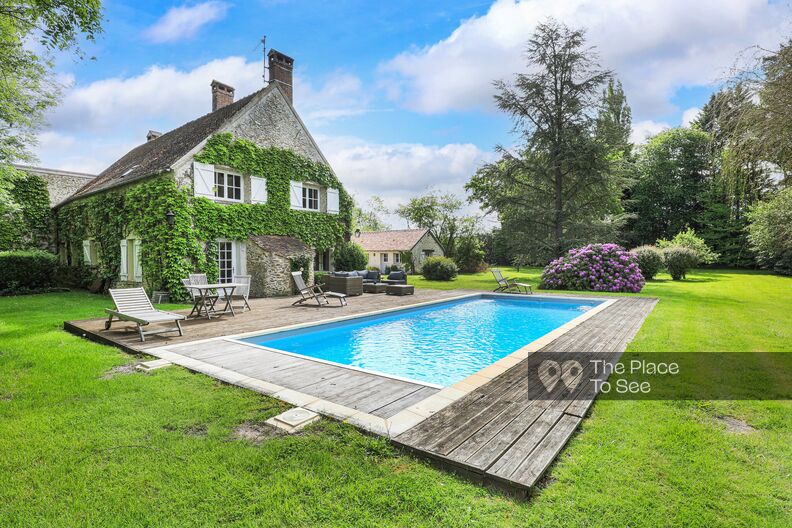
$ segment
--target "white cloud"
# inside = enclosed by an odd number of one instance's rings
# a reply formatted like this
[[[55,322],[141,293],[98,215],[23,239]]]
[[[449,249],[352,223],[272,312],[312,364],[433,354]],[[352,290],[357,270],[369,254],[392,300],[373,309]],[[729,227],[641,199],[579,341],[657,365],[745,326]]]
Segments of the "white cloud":
[[[672,127],[667,122],[658,122],[650,120],[645,120],[633,123],[630,138],[630,142],[637,144],[643,144],[651,137]]]
[[[213,0],[190,6],[185,5],[170,8],[159,20],[145,31],[144,35],[153,42],[158,43],[173,42],[193,37],[202,27],[210,23],[223,19],[227,12],[229,5],[223,2]]]
[[[61,103],[48,117],[49,129],[39,136],[39,145],[36,150],[42,162],[52,167],[90,172],[100,171],[131,148],[143,142],[148,129],[166,132],[211,111],[211,80],[216,79],[234,86],[237,99],[262,88],[262,64],[258,61],[249,62],[240,56],[214,60],[186,71],[170,66],[152,66],[139,75],[101,79],[86,85],[75,85],[73,77],[64,75],[58,79],[68,87]],[[368,100],[359,78],[339,70],[318,83],[299,75],[295,75],[295,105],[310,129],[338,118],[365,112]]]
[[[483,151],[474,145],[457,143],[441,145],[428,145],[417,143],[380,144],[367,142],[359,138],[318,136],[317,140],[330,163],[348,191],[353,195],[358,203],[365,204],[372,195],[380,196],[391,211],[409,199],[432,189],[454,193],[461,197],[465,196],[464,185],[481,165],[494,160],[494,154]],[[403,221],[392,216],[389,220],[393,226],[404,226]],[[470,206],[470,213],[477,212],[477,206]]]
[[[50,131],[46,131],[38,135],[38,144],[35,150],[39,160],[38,165],[49,168],[54,168],[92,174],[97,174],[106,168],[110,162],[120,157],[139,142],[129,141],[122,138],[95,136],[84,136],[77,134],[66,134]]]
[[[121,133],[125,130],[135,130],[137,136],[143,138],[149,128],[165,131],[206,113],[211,109],[210,83],[214,78],[236,87],[237,98],[261,88],[261,64],[247,61],[241,57],[229,57],[212,61],[188,71],[183,71],[171,66],[152,66],[141,74],[126,78],[117,77],[98,80],[83,86],[75,86],[66,93],[61,103],[48,120],[54,130],[102,133]]]
[[[684,127],[689,127],[691,123],[697,119],[701,111],[701,109],[697,107],[692,107],[685,110],[682,115],[681,124]]]
[[[317,87],[306,77],[299,75],[295,75],[294,84],[294,98],[296,106],[304,120],[315,125],[341,118],[362,114],[368,111],[370,98],[369,93],[365,90],[360,79],[353,75],[343,71],[337,70],[325,78],[323,84]]]
[[[775,45],[781,40],[786,11],[783,3],[771,3],[767,0],[643,0],[534,0],[528,1],[498,0],[485,15],[464,20],[450,36],[432,45],[403,52],[381,65],[382,83],[389,95],[413,110],[428,113],[437,113],[451,110],[492,109],[492,80],[512,78],[515,72],[526,70],[523,55],[525,43],[538,23],[552,17],[574,28],[588,28],[588,43],[598,47],[603,67],[614,69],[623,83],[635,116],[640,120],[675,110],[669,100],[678,86],[709,85],[721,78],[741,50],[753,44]]]

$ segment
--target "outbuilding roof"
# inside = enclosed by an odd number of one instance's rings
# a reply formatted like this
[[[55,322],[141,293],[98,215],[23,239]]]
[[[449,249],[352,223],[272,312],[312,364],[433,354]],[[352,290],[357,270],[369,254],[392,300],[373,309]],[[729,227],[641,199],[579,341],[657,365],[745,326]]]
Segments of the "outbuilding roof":
[[[353,237],[352,241],[360,245],[365,251],[411,251],[416,244],[431,230],[427,229],[408,229],[406,230],[396,230],[373,232],[363,232],[358,236]]]

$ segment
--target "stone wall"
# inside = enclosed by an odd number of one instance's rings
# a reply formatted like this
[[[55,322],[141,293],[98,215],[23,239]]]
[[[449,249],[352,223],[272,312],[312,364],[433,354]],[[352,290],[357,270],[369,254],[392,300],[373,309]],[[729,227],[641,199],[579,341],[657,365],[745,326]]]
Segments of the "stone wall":
[[[432,235],[427,232],[419,241],[413,249],[412,251],[413,257],[413,262],[417,273],[420,271],[422,264],[425,259],[424,254],[424,250],[433,250],[433,256],[444,256],[444,250]]]
[[[235,137],[247,139],[262,147],[268,147],[272,146],[290,150],[316,162],[327,163],[305,128],[300,122],[282,94],[277,90],[273,90],[256,104],[252,105],[230,124],[225,126],[223,131],[231,132]]]
[[[288,296],[293,294],[293,283],[291,275],[291,266],[290,259],[301,255],[282,256],[265,250],[254,243],[248,242],[247,247],[247,271],[251,276],[251,282],[250,297]],[[307,284],[313,284],[313,251],[308,251],[303,254],[309,258],[309,280]]]
[[[28,173],[36,175],[42,178],[47,184],[50,202],[50,206],[54,206],[69,197],[95,177],[94,175],[36,167],[32,167],[19,165],[15,165],[15,167]]]

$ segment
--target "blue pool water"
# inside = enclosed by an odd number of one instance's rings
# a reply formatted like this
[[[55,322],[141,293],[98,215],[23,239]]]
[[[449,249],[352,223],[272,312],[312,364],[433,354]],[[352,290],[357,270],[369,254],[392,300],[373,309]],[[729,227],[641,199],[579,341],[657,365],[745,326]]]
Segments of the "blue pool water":
[[[465,299],[334,323],[319,325],[308,328],[246,338],[244,341],[275,349],[442,386],[448,386],[463,379],[582,314],[600,302],[555,299],[502,297],[483,295]]]

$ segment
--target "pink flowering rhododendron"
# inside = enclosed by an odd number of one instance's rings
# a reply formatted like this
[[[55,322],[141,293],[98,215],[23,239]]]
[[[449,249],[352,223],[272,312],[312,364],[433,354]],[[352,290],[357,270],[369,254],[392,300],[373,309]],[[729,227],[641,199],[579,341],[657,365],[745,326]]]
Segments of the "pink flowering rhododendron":
[[[608,244],[591,244],[581,248],[570,249],[567,254],[550,262],[543,271],[540,288],[545,289],[581,290],[612,292],[640,292],[646,282],[639,269],[637,257],[616,244]]]

